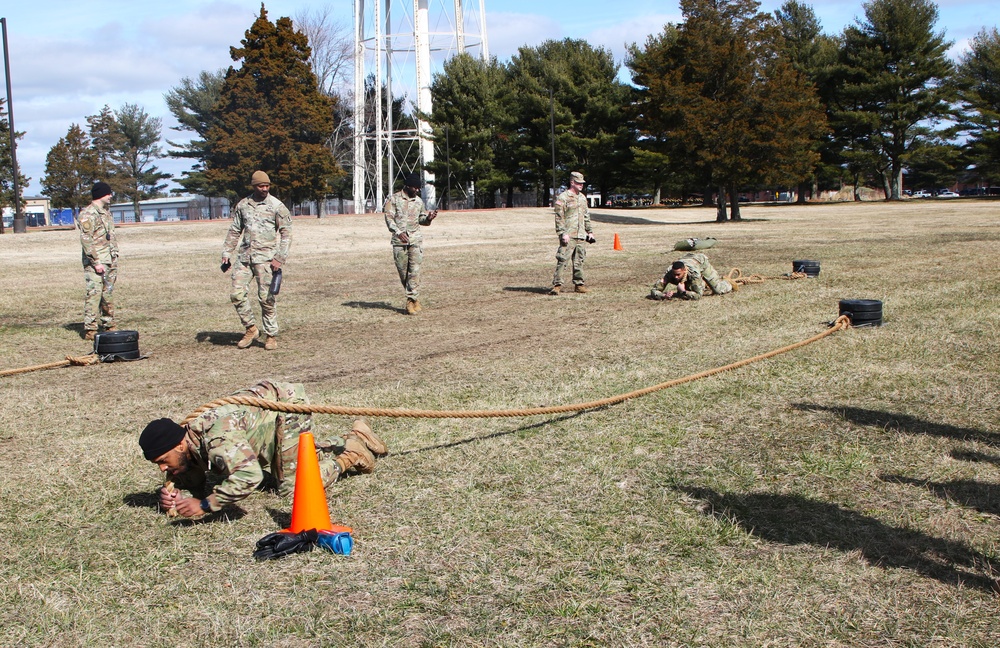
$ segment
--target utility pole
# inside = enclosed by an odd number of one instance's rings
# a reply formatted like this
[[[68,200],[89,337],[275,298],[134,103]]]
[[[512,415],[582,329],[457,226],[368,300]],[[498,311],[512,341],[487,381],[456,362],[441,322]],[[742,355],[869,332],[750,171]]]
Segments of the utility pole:
[[[2,29],[3,51],[6,83],[7,107],[9,127],[10,149],[13,180],[13,208],[14,212],[13,227],[14,233],[24,233],[26,229],[25,217],[21,205],[19,185],[19,176],[16,155],[15,134],[11,95],[11,82],[9,62],[6,18],[2,17],[0,23]],[[2,218],[0,218],[0,234],[4,233]]]

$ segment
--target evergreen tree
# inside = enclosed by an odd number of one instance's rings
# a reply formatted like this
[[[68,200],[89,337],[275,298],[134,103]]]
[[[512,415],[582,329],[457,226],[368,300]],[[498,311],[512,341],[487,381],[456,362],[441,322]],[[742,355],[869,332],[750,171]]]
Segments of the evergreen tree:
[[[7,207],[14,208],[14,188],[13,157],[11,153],[11,145],[9,122],[4,99],[0,99],[0,208]],[[21,208],[24,208],[24,191],[31,179],[19,172],[17,177],[20,196]],[[23,138],[24,133],[15,131],[14,136],[15,142]]]
[[[980,181],[992,187],[1000,177],[1000,32],[995,28],[981,30],[972,40],[969,50],[963,54],[958,67],[955,80],[961,105],[959,130],[968,134],[966,145],[966,158]]]
[[[116,165],[117,176],[122,186],[122,196],[131,200],[136,223],[141,221],[140,201],[163,196],[163,191],[167,186],[160,181],[171,177],[167,174],[159,171],[152,161],[163,156],[159,145],[162,119],[150,117],[139,105],[125,103],[115,114],[118,148],[113,154]]]
[[[726,199],[728,195],[732,220],[739,220],[738,188],[752,184],[789,185],[808,177],[818,158],[813,143],[824,131],[824,119],[814,90],[779,52],[780,37],[770,16],[758,12],[759,4],[753,0],[682,0],[681,7],[685,19],[674,38],[669,27],[662,37],[650,39],[640,57],[633,56],[634,79],[640,87],[636,109],[643,132],[662,140],[669,137],[676,161],[689,165],[698,177],[707,178],[718,191],[717,220],[726,221]]]
[[[41,181],[42,189],[56,208],[70,208],[77,212],[91,202],[90,190],[96,177],[96,156],[89,137],[78,124],[72,124],[66,133],[48,153],[46,157],[45,174]]]
[[[117,121],[115,115],[110,106],[105,105],[98,114],[86,117],[91,145],[94,155],[94,181],[100,180],[108,183],[116,194],[123,194],[126,184],[119,171],[117,156],[123,145],[121,133],[117,127]]]
[[[282,17],[275,23],[270,22],[262,4],[260,14],[246,34],[239,47],[230,50],[233,61],[242,61],[241,68],[228,68],[217,108],[218,117],[206,133],[205,178],[217,194],[234,199],[247,194],[249,178],[254,170],[261,169],[268,172],[279,196],[289,204],[322,198],[331,192],[331,185],[341,173],[325,143],[333,130],[334,100],[318,92],[316,78],[309,66],[310,49],[306,36],[294,29],[291,19]]]
[[[439,74],[435,75],[431,88],[433,109],[429,120],[433,128],[437,151],[430,169],[435,175],[435,185],[439,196],[445,195],[450,187],[452,194],[449,199],[473,189],[474,205],[478,208],[495,206],[495,191],[510,186],[512,178],[496,162],[505,152],[506,134],[512,130],[513,122],[504,105],[506,70],[494,59],[487,61],[462,53],[448,60]]]
[[[186,77],[181,80],[180,84],[163,95],[167,106],[180,125],[171,128],[180,132],[193,132],[196,137],[188,142],[179,144],[168,140],[167,143],[176,149],[168,152],[169,157],[182,158],[194,160],[192,170],[182,172],[182,177],[175,181],[186,191],[198,195],[205,195],[210,191],[204,175],[204,159],[206,155],[206,135],[219,114],[216,107],[220,97],[226,71],[222,69],[215,72],[202,71],[196,80]]]
[[[552,173],[550,111],[555,113],[557,183],[574,170],[582,171],[590,184],[605,194],[620,182],[630,155],[631,135],[624,112],[629,100],[629,89],[616,79],[619,68],[610,52],[604,49],[596,49],[581,39],[548,40],[537,47],[521,47],[509,66],[514,90],[508,94],[517,126],[515,133],[515,155],[520,164],[519,174],[526,183],[533,184],[539,192],[539,204],[548,204],[550,182]]]
[[[867,162],[881,175],[888,200],[900,200],[902,174],[913,146],[922,132],[918,125],[937,122],[949,113],[953,91],[944,83],[953,70],[945,54],[951,42],[945,41],[943,33],[933,32],[938,16],[937,6],[928,0],[872,0],[865,4],[865,19],[845,29],[841,57],[843,84],[838,88],[840,108],[833,123],[855,150],[848,155]]]

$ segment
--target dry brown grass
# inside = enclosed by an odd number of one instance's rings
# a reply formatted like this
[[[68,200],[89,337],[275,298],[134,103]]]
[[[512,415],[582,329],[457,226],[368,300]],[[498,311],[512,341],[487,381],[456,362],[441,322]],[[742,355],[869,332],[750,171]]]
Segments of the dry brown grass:
[[[218,262],[226,222],[123,227],[118,299],[122,326],[139,330],[146,361],[53,370],[0,379],[0,553],[0,645],[727,646],[994,646],[1000,631],[993,582],[1000,559],[1000,434],[998,424],[1000,203],[964,200],[945,203],[748,207],[742,224],[715,225],[713,210],[594,210],[596,236],[586,267],[592,294],[545,297],[556,250],[551,218],[544,209],[445,213],[426,232],[422,315],[407,318],[380,215],[298,220],[279,304],[280,350],[235,349],[241,333]],[[347,558],[319,552],[258,565],[249,557],[256,539],[288,523],[290,502],[262,492],[226,515],[195,524],[169,524],[151,505],[158,476],[137,450],[136,434],[151,417],[182,417],[199,405],[264,377],[305,382],[312,401],[323,404],[482,409],[561,404],[608,396],[727,363],[811,336],[834,318],[839,298],[883,299],[886,326],[843,332],[792,354],[600,411],[551,418],[459,420],[378,419],[372,423],[394,450],[373,475],[345,479],[328,494],[332,516],[356,529],[356,552]],[[74,230],[0,237],[0,268],[10,287],[0,297],[0,369],[44,363],[89,351],[80,334],[83,282]],[[773,275],[790,271],[792,259],[821,259],[820,278],[794,282],[776,280],[696,303],[654,303],[642,298],[671,259],[673,241],[692,236],[720,238],[709,254],[718,268]],[[349,421],[320,416],[321,429],[344,430]],[[611,251],[614,232],[626,249]]]

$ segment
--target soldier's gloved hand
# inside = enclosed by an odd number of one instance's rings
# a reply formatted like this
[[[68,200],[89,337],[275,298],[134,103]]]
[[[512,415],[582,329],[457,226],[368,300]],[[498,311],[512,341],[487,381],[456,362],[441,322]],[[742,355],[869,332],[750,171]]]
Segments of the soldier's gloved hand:
[[[562,234],[560,237],[560,241],[561,245],[565,245],[564,246],[569,244],[569,235],[567,234]]]
[[[253,554],[254,558],[260,561],[279,558],[294,553],[307,552],[312,551],[318,538],[318,533],[314,528],[299,533],[283,532],[272,533],[265,536],[256,542],[256,549]]]
[[[592,244],[596,242],[596,238],[594,237],[592,233],[587,233],[586,239],[587,243]]]
[[[228,258],[223,260],[220,266],[220,270],[224,273],[228,271],[231,267],[231,263],[229,259]]]

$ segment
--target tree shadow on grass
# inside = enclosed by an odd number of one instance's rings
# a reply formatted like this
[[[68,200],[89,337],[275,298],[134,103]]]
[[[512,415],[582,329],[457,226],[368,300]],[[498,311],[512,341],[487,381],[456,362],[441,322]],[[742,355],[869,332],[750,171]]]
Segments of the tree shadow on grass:
[[[364,309],[378,309],[387,310],[399,313],[406,313],[405,308],[399,308],[391,305],[390,303],[382,301],[378,302],[352,301],[342,302],[342,305],[349,308]]]
[[[246,514],[245,510],[237,506],[228,506],[217,512],[208,514],[200,518],[187,518],[179,517],[168,520],[173,524],[180,526],[189,526],[202,523],[222,521],[234,521],[243,518]],[[146,508],[159,513],[158,498],[155,492],[146,492],[129,493],[121,499],[126,506],[136,508]]]
[[[195,338],[198,343],[208,343],[217,346],[228,346],[235,347],[238,342],[242,339],[245,333],[237,332],[203,331],[196,333]]]
[[[573,419],[583,414],[585,412],[574,412],[540,422],[504,431],[496,432],[486,435],[476,436],[440,444],[391,453],[390,457],[395,456],[402,456],[435,450],[455,447],[479,441],[502,437],[521,432],[525,432],[539,429],[555,422],[559,422]],[[596,410],[587,410],[587,412],[598,411]]]
[[[502,290],[509,292],[519,292],[537,294],[546,294],[550,291],[550,287],[524,286],[507,286]]]
[[[870,427],[878,427],[887,431],[896,430],[911,434],[923,434],[954,439],[962,441],[976,441],[1000,447],[1000,434],[927,421],[909,415],[844,406],[825,406],[808,403],[797,403],[792,406],[800,411],[824,411],[833,413],[853,423]]]
[[[870,565],[885,569],[892,568],[907,569],[949,585],[971,587],[987,592],[1000,593],[998,582],[988,575],[993,573],[993,567],[986,557],[958,542],[937,538],[915,530],[890,526],[878,520],[830,503],[795,495],[782,495],[765,493],[721,494],[706,488],[679,486],[678,490],[707,503],[705,514],[740,527],[747,533],[766,541],[793,546],[807,544],[849,552],[858,551]]]
[[[985,462],[1000,466],[1000,456],[991,455],[972,451],[964,451],[955,449],[949,453],[952,458],[960,461],[979,462]]]
[[[878,476],[883,481],[890,483],[907,484],[926,488],[940,498],[954,502],[964,506],[973,508],[981,512],[1000,516],[1000,486],[973,480],[956,480],[945,482],[936,482],[911,478],[899,475],[887,474]]]
[[[623,225],[673,225],[676,223],[672,223],[633,216],[625,216],[591,212],[590,217],[592,221],[606,224]]]

